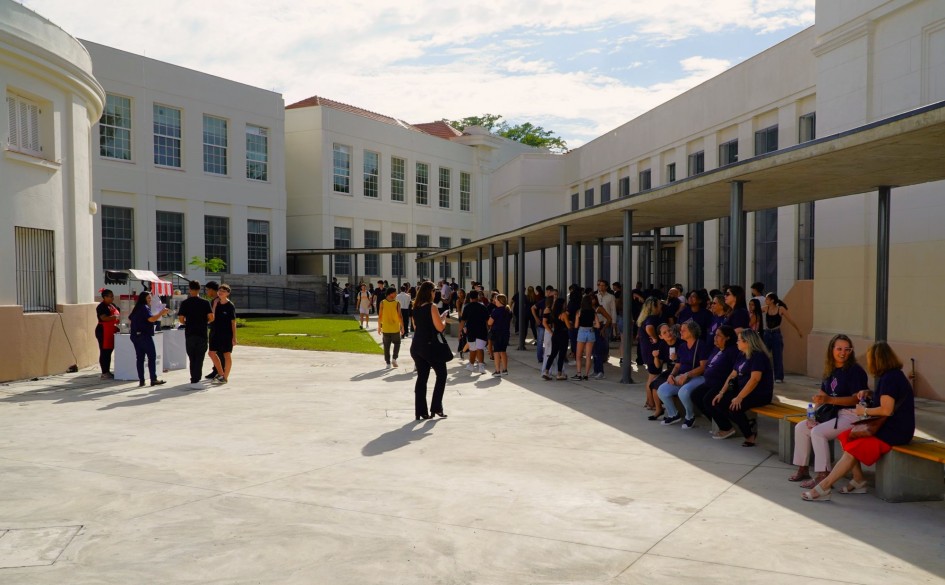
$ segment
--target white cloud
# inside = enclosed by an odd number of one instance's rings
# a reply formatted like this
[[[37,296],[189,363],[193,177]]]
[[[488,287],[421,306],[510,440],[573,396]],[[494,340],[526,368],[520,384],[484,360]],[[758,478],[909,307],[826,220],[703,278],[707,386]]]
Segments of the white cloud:
[[[594,31],[594,46],[579,45],[561,61],[577,52],[612,51],[631,42],[665,44],[699,34],[737,28],[762,33],[807,25],[813,22],[814,0],[605,0],[577,5],[569,0],[482,0],[476,3],[455,3],[432,0],[351,0],[341,3],[288,0],[209,2],[128,0],[118,5],[112,0],[25,0],[25,4],[77,37],[283,93],[288,104],[317,94],[415,122],[493,112],[522,121],[527,119],[567,137],[575,145],[613,128],[730,66],[727,61],[705,57],[684,59],[680,76],[641,88],[615,74],[641,65],[637,59],[603,74],[595,69],[568,73],[548,55],[534,53],[539,45],[550,42],[565,46],[583,32]]]

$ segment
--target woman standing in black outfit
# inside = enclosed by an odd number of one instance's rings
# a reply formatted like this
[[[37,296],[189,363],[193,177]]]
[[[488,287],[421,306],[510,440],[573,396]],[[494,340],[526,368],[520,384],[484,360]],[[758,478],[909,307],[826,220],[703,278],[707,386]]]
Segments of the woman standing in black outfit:
[[[413,308],[415,331],[410,351],[418,374],[415,386],[415,415],[417,420],[425,420],[437,416],[441,418],[448,417],[443,411],[442,402],[447,376],[445,361],[437,358],[431,344],[439,343],[435,336],[446,328],[434,303],[434,284],[425,280],[418,289]],[[427,384],[431,368],[435,372],[436,376],[431,404],[428,412],[426,398]]]

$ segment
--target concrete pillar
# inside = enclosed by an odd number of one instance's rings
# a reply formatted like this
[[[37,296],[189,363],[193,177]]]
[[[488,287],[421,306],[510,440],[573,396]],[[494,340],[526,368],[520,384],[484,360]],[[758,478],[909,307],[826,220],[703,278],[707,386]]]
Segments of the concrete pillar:
[[[624,316],[622,330],[623,345],[621,371],[621,383],[630,384],[634,383],[631,372],[631,349],[634,345],[632,335],[632,329],[631,292],[633,288],[629,282],[621,279],[622,289],[622,302]],[[623,220],[622,270],[622,274],[629,275],[631,270],[632,246],[632,224],[633,210],[625,210]]]
[[[519,251],[516,257],[517,261],[517,290],[519,302],[516,308],[519,315],[519,341],[517,349],[523,352],[526,348],[526,334],[529,329],[527,324],[530,317],[526,311],[526,291],[527,287],[524,276],[525,272],[525,239],[522,235],[519,239],[518,247]]]
[[[877,248],[876,271],[875,312],[875,330],[874,341],[887,341],[888,321],[889,279],[890,228],[891,186],[880,186],[879,191],[877,221]]]
[[[732,181],[731,187],[730,232],[730,284],[746,287],[746,215],[743,209],[744,197],[744,181]]]
[[[558,255],[558,272],[557,276],[559,292],[567,290],[567,225],[561,225],[559,229],[559,239],[560,237]]]

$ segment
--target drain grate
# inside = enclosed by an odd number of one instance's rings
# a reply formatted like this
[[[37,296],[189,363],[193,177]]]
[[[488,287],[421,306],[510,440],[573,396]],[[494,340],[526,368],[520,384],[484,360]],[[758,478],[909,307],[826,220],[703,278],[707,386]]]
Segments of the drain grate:
[[[59,526],[53,527],[10,529],[0,529],[0,569],[37,566],[46,566],[54,564],[68,545],[83,526]]]

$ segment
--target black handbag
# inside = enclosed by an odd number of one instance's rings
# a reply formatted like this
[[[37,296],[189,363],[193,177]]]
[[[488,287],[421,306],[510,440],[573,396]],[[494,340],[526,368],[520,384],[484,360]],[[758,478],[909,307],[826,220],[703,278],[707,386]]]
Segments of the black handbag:
[[[823,423],[837,418],[841,406],[834,404],[829,404],[825,403],[820,405],[815,409],[814,418],[817,423]]]
[[[442,332],[437,332],[430,343],[431,349],[431,357],[437,361],[448,362],[455,358],[450,346]]]

